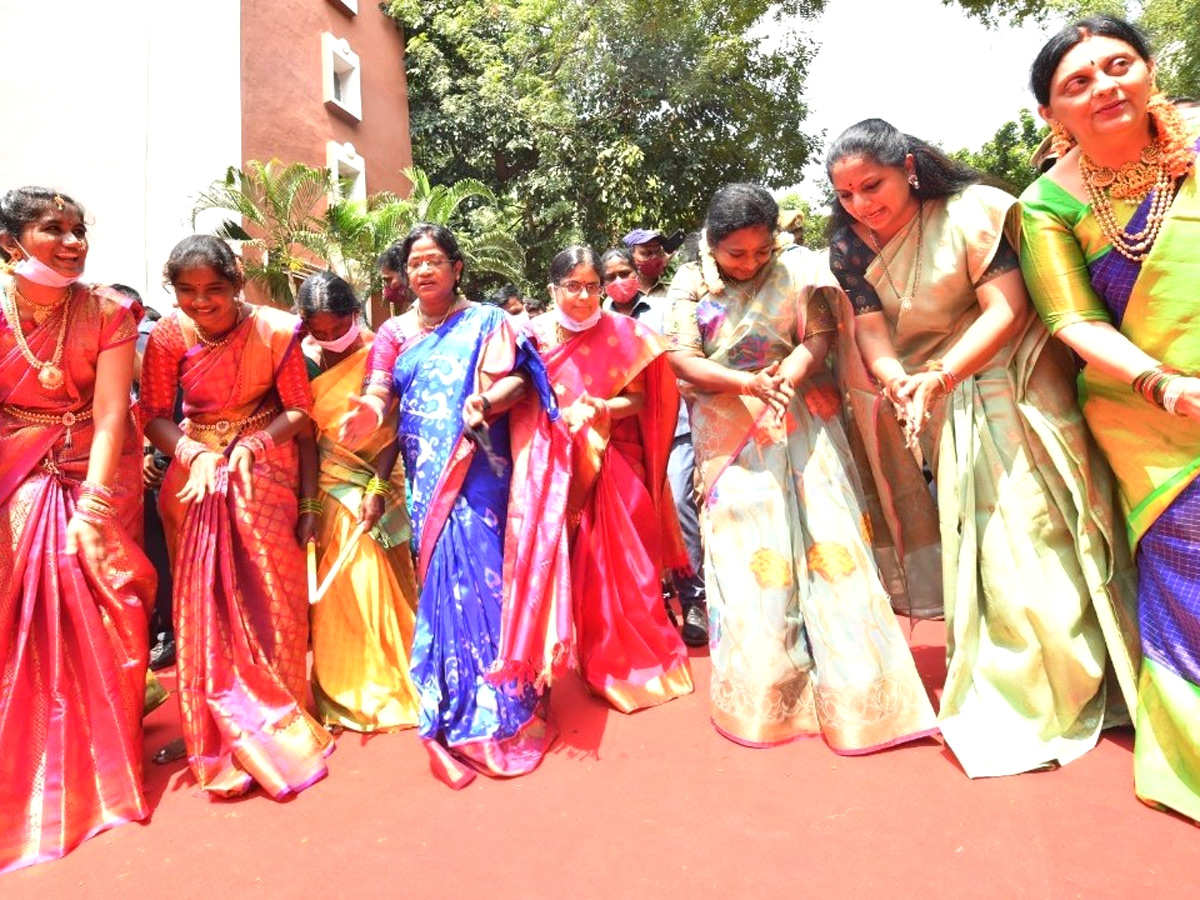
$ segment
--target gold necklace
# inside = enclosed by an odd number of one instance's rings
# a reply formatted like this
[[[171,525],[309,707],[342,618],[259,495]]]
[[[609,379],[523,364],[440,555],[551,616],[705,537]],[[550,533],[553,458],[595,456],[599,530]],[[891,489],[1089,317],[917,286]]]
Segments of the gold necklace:
[[[60,323],[55,352],[50,360],[40,360],[32,351],[28,344],[20,321],[19,310],[15,295],[16,287],[15,280],[12,284],[12,290],[3,291],[3,313],[9,324],[21,355],[36,372],[39,384],[47,391],[52,391],[60,387],[65,379],[64,372],[59,366],[64,348],[66,331],[67,315],[65,309]]]
[[[897,288],[883,254],[877,235],[873,229],[868,229],[872,245],[883,267],[888,284],[899,301],[901,314],[911,310],[920,281],[922,267],[923,245],[923,199],[919,203],[917,215],[918,223],[918,235],[916,253],[916,262],[912,281],[908,288],[908,297],[903,296]]]
[[[244,307],[239,303],[237,317],[234,324],[219,338],[214,339],[206,335],[198,323],[193,322],[193,326],[198,340],[207,347],[215,349],[225,345],[241,323],[243,318]]]
[[[421,330],[425,332],[430,332],[434,331],[441,326],[456,309],[458,302],[457,296],[451,303],[446,312],[439,321],[434,324],[430,325],[425,314],[421,309],[419,303],[417,306],[418,323]]]
[[[1079,158],[1079,168],[1093,213],[1102,231],[1114,250],[1130,261],[1141,262],[1147,258],[1157,237],[1174,197],[1174,179],[1163,161],[1157,144],[1152,144],[1144,150],[1139,160],[1124,165],[1116,170],[1097,166],[1082,152]],[[1139,200],[1152,190],[1153,195],[1144,226],[1139,232],[1129,233],[1118,223],[1112,207],[1111,196],[1131,200]],[[1152,159],[1155,168],[1146,169]]]
[[[66,301],[73,290],[69,285],[54,303],[44,304],[31,300],[21,292],[14,279],[12,283],[12,288],[15,293],[19,308],[21,300],[31,313],[35,324],[40,325],[49,319]]]

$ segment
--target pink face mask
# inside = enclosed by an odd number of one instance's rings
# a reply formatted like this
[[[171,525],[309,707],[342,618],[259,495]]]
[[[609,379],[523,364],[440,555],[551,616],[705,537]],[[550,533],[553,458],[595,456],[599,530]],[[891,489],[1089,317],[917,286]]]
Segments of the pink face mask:
[[[667,262],[666,256],[655,256],[638,263],[637,267],[640,274],[649,281],[656,281],[664,272]]]
[[[26,256],[14,266],[14,273],[38,285],[55,288],[63,288],[77,281],[82,276],[64,276],[30,255],[26,252]]]
[[[619,305],[627,305],[633,301],[640,289],[636,275],[631,275],[627,277],[613,280],[605,286],[605,292],[612,301]]]

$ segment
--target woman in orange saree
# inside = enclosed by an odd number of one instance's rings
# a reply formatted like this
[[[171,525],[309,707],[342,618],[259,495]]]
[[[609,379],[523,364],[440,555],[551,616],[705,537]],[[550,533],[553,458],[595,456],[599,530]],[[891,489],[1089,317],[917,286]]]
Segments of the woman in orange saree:
[[[685,645],[668,620],[662,600],[661,575],[664,568],[686,568],[688,564],[666,477],[667,458],[675,429],[679,395],[660,340],[635,319],[600,310],[601,266],[598,255],[589,247],[570,247],[553,258],[550,273],[555,309],[531,321],[531,332],[573,436],[568,518],[571,541],[571,592],[579,666],[588,688],[625,714],[693,692]]]
[[[127,416],[137,318],[116,294],[79,283],[88,251],[82,209],[71,199],[42,188],[20,188],[0,197],[0,248],[10,273],[0,279],[5,314],[0,319],[0,442],[5,450],[0,472],[0,760],[0,872],[59,857],[102,830],[149,815],[141,784],[141,720],[147,648],[145,609],[154,596],[153,569],[131,537],[128,524],[140,518],[140,444]]]
[[[151,334],[145,354],[139,406],[149,440],[173,458],[162,483],[160,505],[174,569],[174,607],[180,704],[185,747],[191,768],[201,788],[223,797],[245,793],[257,782],[276,799],[298,792],[327,774],[324,758],[332,739],[304,709],[308,620],[304,554],[296,538],[298,462],[293,436],[305,425],[312,403],[294,317],[269,307],[252,306],[238,299],[243,279],[239,262],[224,241],[202,234],[185,239],[171,253],[165,271],[180,308],[162,319]],[[179,427],[170,418],[177,388],[182,389],[184,421]]]

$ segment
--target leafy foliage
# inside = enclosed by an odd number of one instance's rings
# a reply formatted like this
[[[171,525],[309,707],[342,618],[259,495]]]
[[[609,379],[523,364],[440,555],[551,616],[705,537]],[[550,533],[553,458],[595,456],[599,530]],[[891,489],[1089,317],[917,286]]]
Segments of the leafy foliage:
[[[749,179],[773,188],[797,183],[815,140],[804,132],[803,75],[813,50],[806,37],[784,23],[820,12],[826,0],[745,1],[701,0],[667,7],[626,0],[394,0],[386,8],[404,29],[413,154],[434,180],[452,184],[470,178],[488,185],[497,197],[500,218],[515,227],[517,240],[531,251],[525,284],[542,283],[550,257],[566,243],[583,240],[603,249],[634,226],[695,227],[712,192],[724,182]]]
[[[1029,110],[1021,110],[1017,120],[1004,123],[990,140],[977,151],[962,149],[950,155],[999,182],[1002,187],[1014,194],[1019,194],[1039,175],[1030,163],[1030,159],[1048,132],[1048,128],[1040,124]]]
[[[304,252],[310,244],[312,235],[320,230],[319,208],[324,204],[330,183],[328,170],[295,163],[286,166],[276,159],[265,163],[251,160],[241,169],[229,166],[225,175],[200,194],[193,210],[192,225],[202,211],[214,209],[233,213],[237,217],[225,220],[215,233],[222,238],[240,242],[254,251],[243,256],[247,282],[260,285],[274,305],[289,309],[293,304],[297,285],[312,267]]]
[[[233,168],[200,195],[193,213],[193,225],[200,212],[210,209],[226,210],[237,217],[225,220],[215,233],[254,251],[243,255],[247,281],[261,286],[275,305],[291,308],[300,281],[314,270],[326,267],[339,273],[365,298],[381,288],[376,262],[383,251],[421,221],[454,228],[470,271],[476,279],[492,277],[515,281],[521,275],[525,253],[511,234],[511,226],[499,217],[493,193],[483,183],[467,179],[450,186],[435,184],[419,167],[404,170],[413,187],[405,199],[383,191],[368,197],[365,201],[330,199],[330,171],[297,163],[285,166],[275,159],[266,164],[251,160],[244,170]],[[474,209],[463,208],[468,201],[475,201]]]

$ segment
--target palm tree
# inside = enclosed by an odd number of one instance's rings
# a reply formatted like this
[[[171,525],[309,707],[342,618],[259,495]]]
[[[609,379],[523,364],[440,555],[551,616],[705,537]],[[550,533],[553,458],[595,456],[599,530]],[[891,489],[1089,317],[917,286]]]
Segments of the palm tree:
[[[312,259],[311,248],[320,244],[315,237],[323,232],[324,223],[317,211],[327,200],[331,184],[329,170],[296,163],[285,165],[274,159],[266,163],[254,160],[248,161],[244,170],[230,166],[225,175],[200,194],[193,210],[193,228],[200,213],[212,209],[235,213],[240,219],[226,219],[214,232],[219,236],[258,251],[243,256],[247,282],[261,285],[272,303],[285,308],[293,306],[297,283],[325,261]]]

